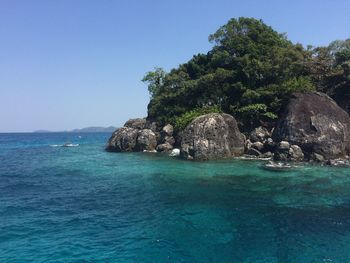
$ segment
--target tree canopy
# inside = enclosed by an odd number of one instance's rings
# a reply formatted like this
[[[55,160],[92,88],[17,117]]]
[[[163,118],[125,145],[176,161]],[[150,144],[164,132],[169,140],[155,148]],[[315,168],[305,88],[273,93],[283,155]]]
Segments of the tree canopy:
[[[328,47],[317,47],[312,50],[312,58],[310,62],[309,69],[310,74],[318,90],[326,93],[336,100],[337,103],[349,113],[350,111],[350,39],[342,40],[333,41]]]
[[[260,20],[252,18],[230,19],[227,24],[219,28],[216,32],[209,36],[209,40],[213,45],[212,49],[206,54],[195,54],[192,59],[167,73],[163,69],[159,68],[147,73],[143,80],[148,83],[148,88],[151,96],[148,108],[148,117],[156,120],[161,123],[172,123],[181,128],[194,117],[202,113],[222,111],[233,115],[239,120],[243,128],[248,130],[259,124],[273,122],[277,117],[285,100],[287,100],[290,93],[298,91],[322,90],[336,97],[339,93],[343,93],[345,88],[349,92],[350,40],[333,42],[329,47],[304,49],[302,45],[293,43],[287,39],[286,35],[277,32]],[[331,84],[335,78],[337,85]]]

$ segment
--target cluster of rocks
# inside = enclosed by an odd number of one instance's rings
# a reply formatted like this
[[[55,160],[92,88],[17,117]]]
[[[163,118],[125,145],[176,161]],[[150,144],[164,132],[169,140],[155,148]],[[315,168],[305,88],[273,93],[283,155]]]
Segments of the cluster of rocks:
[[[157,151],[162,152],[171,152],[172,149],[175,142],[173,135],[173,127],[169,124],[163,127],[159,127],[156,122],[149,121],[144,118],[138,118],[136,119],[131,119],[126,122],[123,127],[116,130],[112,135],[107,144],[106,150],[116,152],[132,152],[142,151],[153,152]]]
[[[274,159],[277,161],[303,161],[304,159],[304,154],[301,148],[297,145],[292,145],[288,142],[286,141],[280,141],[278,145],[274,154]]]
[[[304,160],[304,155],[301,149],[298,145],[290,145],[290,143],[286,141],[275,142],[272,137],[273,130],[269,131],[264,127],[258,127],[253,130],[249,135],[246,141],[246,149],[245,153],[248,155],[257,157],[258,158],[273,158],[277,161],[300,161]]]
[[[272,156],[276,146],[271,137],[271,132],[269,132],[266,128],[262,127],[258,127],[253,130],[249,135],[247,141],[246,139],[245,148],[245,153],[249,155],[264,158],[268,158]]]
[[[144,119],[134,119],[127,121],[123,127],[114,132],[107,145],[107,150],[120,152],[129,151],[148,151],[171,152],[176,144],[180,147],[181,156],[186,159],[203,160],[225,158],[246,154],[260,158],[273,158],[278,161],[307,161],[330,162],[336,159],[346,159],[350,151],[350,116],[326,95],[318,92],[310,92],[308,93],[294,93],[286,105],[274,129],[270,131],[263,127],[258,127],[246,136],[239,131],[236,120],[230,115],[226,114],[213,113],[200,116],[195,119],[178,135],[174,138],[174,129],[170,124],[160,127],[154,122]]]

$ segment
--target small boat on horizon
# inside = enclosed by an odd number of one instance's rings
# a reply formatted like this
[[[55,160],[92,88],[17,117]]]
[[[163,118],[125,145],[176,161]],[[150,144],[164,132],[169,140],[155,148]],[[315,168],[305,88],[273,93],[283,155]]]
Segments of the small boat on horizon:
[[[76,147],[80,145],[78,144],[66,143],[61,146],[63,147]]]
[[[52,147],[78,147],[79,145],[80,144],[67,143],[69,142],[65,143],[61,145],[53,144],[55,145],[49,145]]]

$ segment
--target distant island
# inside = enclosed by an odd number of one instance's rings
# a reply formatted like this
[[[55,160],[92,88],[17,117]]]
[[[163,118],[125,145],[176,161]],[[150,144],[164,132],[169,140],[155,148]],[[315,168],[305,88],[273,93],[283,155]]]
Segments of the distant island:
[[[75,129],[67,131],[57,131],[41,130],[37,130],[33,132],[35,133],[42,133],[59,132],[76,133],[88,133],[105,132],[114,132],[117,128],[113,126],[106,127],[92,126],[90,127],[88,127],[79,129]]]

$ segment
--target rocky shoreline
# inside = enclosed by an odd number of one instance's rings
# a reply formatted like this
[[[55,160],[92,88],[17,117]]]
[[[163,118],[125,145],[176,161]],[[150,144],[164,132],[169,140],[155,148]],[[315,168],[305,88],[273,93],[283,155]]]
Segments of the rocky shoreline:
[[[180,154],[182,158],[190,160],[206,160],[236,157],[245,155],[263,159],[270,158],[276,161],[289,162],[317,162],[332,165],[349,164],[350,144],[350,116],[329,97],[325,94],[317,92],[308,92],[306,93],[294,93],[279,116],[275,126],[271,129],[261,126],[254,129],[246,134],[240,132],[237,122],[233,116],[223,113],[212,113],[200,116],[194,119],[184,130],[176,132],[171,124],[160,126],[156,122],[146,118],[128,120],[123,127],[114,132],[108,142],[106,150],[113,152],[157,152],[170,153],[176,148],[174,155]]]

